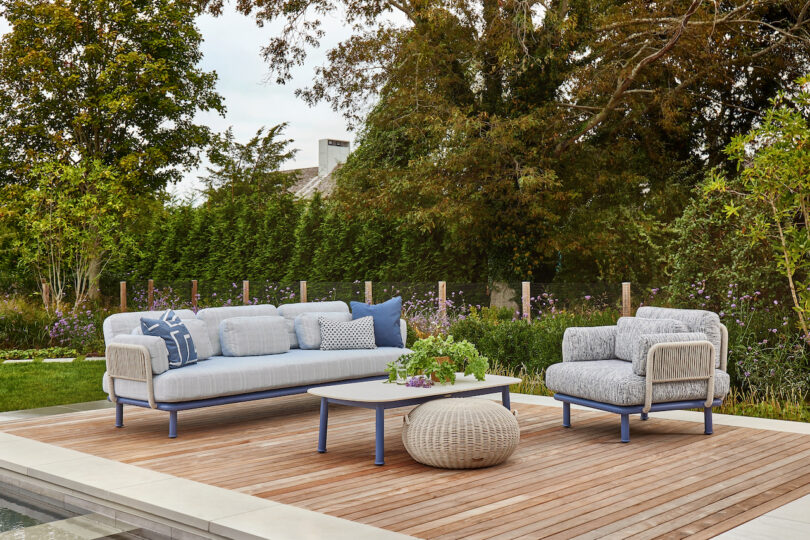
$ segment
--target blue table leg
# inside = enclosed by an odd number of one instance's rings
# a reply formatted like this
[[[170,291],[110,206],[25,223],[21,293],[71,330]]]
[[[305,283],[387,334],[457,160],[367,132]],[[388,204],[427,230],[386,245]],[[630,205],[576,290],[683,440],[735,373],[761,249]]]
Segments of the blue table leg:
[[[123,411],[124,404],[120,402],[116,402],[116,406],[115,427],[120,428],[124,427],[123,420],[123,415],[124,409]]]
[[[178,413],[177,411],[169,411],[170,413],[169,436],[169,438],[177,438],[177,433]]]
[[[641,420],[644,421],[648,420],[648,418],[649,418],[648,413],[641,412]]]
[[[704,433],[708,435],[713,434],[712,411],[712,407],[704,407],[704,426],[705,428]]]
[[[569,428],[571,427],[570,412],[570,403],[566,402],[563,402],[563,427]]]
[[[326,451],[327,428],[328,422],[328,399],[321,397],[320,414],[320,422],[318,444],[318,453],[325,453]]]
[[[502,402],[503,406],[509,410],[511,410],[511,403],[509,387],[507,385],[502,391]]]
[[[375,445],[375,465],[379,466],[384,465],[384,417],[385,409],[380,405],[376,405],[376,422]]]
[[[629,442],[630,438],[629,419],[629,414],[621,414],[621,442],[625,443]]]

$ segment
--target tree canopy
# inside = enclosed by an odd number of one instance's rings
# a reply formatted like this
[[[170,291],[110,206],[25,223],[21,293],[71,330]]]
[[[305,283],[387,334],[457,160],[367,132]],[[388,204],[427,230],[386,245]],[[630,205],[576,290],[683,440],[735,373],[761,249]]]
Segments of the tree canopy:
[[[222,100],[215,90],[216,75],[199,69],[201,36],[194,22],[200,7],[192,1],[147,0],[0,0],[0,13],[11,25],[11,31],[0,39],[0,183],[25,183],[27,170],[37,161],[57,159],[65,163],[99,161],[118,170],[122,181],[132,192],[153,192],[180,178],[179,168],[187,168],[198,163],[197,152],[209,142],[209,128],[194,122],[196,111],[224,111]]]

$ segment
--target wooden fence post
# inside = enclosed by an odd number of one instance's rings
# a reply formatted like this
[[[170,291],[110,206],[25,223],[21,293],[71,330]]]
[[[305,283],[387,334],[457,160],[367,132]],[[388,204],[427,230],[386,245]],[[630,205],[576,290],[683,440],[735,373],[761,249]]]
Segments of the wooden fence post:
[[[198,303],[198,280],[191,280],[191,300],[192,308],[196,314],[197,311]]]
[[[622,282],[622,316],[628,317],[632,316],[631,295],[631,282]]]
[[[44,306],[47,311],[50,307],[50,286],[48,282],[43,278],[41,282],[42,286],[42,295]]]
[[[530,282],[523,281],[522,284],[522,315],[525,320],[531,321],[531,293]]]
[[[365,302],[368,304],[373,304],[373,286],[371,281],[366,281],[365,284]]]
[[[121,312],[127,312],[127,285],[126,281],[120,281],[120,308]]]
[[[147,301],[148,305],[147,310],[153,310],[154,304],[154,280],[149,278],[147,286]]]
[[[300,288],[300,300],[303,304],[307,302],[307,281],[301,281],[299,282]]]
[[[244,305],[248,305],[250,301],[250,291],[249,280],[243,280],[243,293],[242,291],[243,299],[243,303]]]
[[[446,293],[446,281],[439,281],[438,286],[438,294],[439,314],[441,318],[446,318],[446,300],[447,302]]]

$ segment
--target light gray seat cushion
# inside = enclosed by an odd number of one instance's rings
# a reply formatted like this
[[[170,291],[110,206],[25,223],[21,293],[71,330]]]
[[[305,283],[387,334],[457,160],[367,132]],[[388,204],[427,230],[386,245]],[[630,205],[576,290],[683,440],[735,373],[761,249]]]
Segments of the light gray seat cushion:
[[[554,392],[599,402],[622,406],[630,406],[643,405],[645,394],[645,378],[634,374],[632,363],[617,359],[607,360],[576,362],[564,362],[551,365],[546,372],[546,386]],[[707,381],[686,381],[679,382],[655,384],[653,388],[652,403],[658,403],[676,401],[705,399],[707,392]],[[722,371],[716,369],[715,386],[715,398],[723,398],[729,391],[729,375]]]
[[[386,347],[366,350],[321,351],[295,349],[283,354],[268,356],[227,357],[217,356],[182,369],[170,370],[154,378],[155,397],[158,402],[180,402],[282,388],[381,375],[385,374],[385,365],[412,351],[407,349]],[[134,399],[146,400],[146,384],[134,381],[119,380],[115,382],[117,395]],[[104,380],[104,391],[109,391],[109,382],[105,373]]]
[[[181,319],[181,321],[187,328],[191,336],[197,354],[198,360],[204,360],[214,355],[208,332],[207,325],[204,321],[192,318],[190,319]],[[132,335],[144,335],[139,324],[131,332]]]
[[[689,331],[687,326],[683,323],[677,320],[671,319],[648,319],[636,317],[620,317],[617,322],[616,328],[615,349],[615,358],[631,362],[633,361],[633,357],[636,350],[639,337],[644,334],[675,333],[683,333]]]
[[[720,319],[717,313],[704,310],[698,310],[665,308],[645,306],[638,309],[636,315],[637,318],[655,319],[672,319],[680,321],[687,327],[687,331],[692,332],[700,332],[706,334],[707,340],[713,344],[715,348],[715,367],[720,367],[722,340],[722,332]]]
[[[219,330],[221,347],[223,355],[229,357],[255,356],[280,354],[290,350],[290,343],[287,330],[286,320],[279,316],[260,316],[258,317],[234,317],[225,319],[221,321]]]
[[[113,337],[110,344],[115,344],[120,343],[124,344],[141,345],[146,347],[151,357],[152,371],[153,375],[159,375],[169,370],[168,350],[165,342],[161,337],[130,334],[120,334]]]
[[[313,312],[299,315],[294,319],[294,329],[300,349],[310,349],[308,350],[320,349],[321,345],[321,331],[318,317],[322,317],[340,322],[348,322],[352,320],[352,313],[336,312]]]
[[[221,321],[233,317],[272,316],[278,315],[277,309],[273,305],[267,304],[259,305],[237,306],[230,306],[201,309],[196,316],[197,318],[205,321],[208,329],[209,337],[213,350],[215,356],[222,355],[222,349],[219,337],[219,329]]]
[[[142,317],[147,318],[158,319],[166,311],[147,311],[143,312],[130,312],[114,314],[106,318],[103,323],[103,331],[106,344],[110,344],[115,336],[123,334],[130,334],[134,328],[140,326],[140,320]],[[195,315],[193,311],[185,309],[175,310],[175,314],[181,319],[194,319]]]

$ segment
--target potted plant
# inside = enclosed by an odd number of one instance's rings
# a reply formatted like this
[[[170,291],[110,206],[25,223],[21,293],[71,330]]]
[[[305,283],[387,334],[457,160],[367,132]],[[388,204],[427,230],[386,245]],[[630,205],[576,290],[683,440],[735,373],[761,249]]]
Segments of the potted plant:
[[[480,354],[475,345],[465,340],[456,342],[452,336],[443,337],[431,336],[414,342],[411,354],[402,355],[397,361],[388,364],[386,370],[389,374],[389,381],[394,382],[416,376],[424,376],[436,382],[445,382],[454,384],[457,372],[462,372],[466,375],[474,375],[477,380],[484,380],[486,372],[489,366],[488,359]]]

